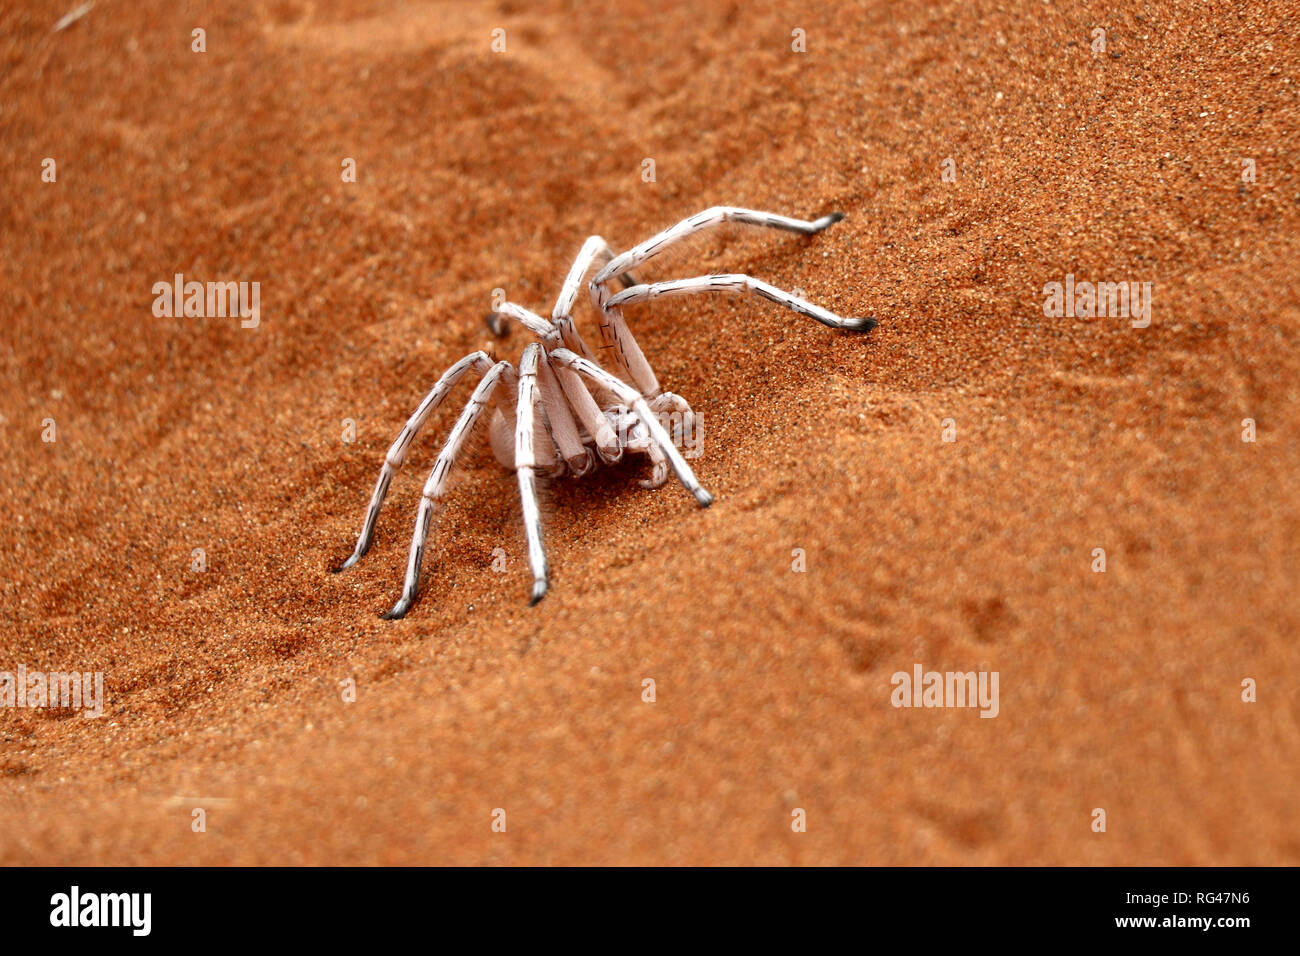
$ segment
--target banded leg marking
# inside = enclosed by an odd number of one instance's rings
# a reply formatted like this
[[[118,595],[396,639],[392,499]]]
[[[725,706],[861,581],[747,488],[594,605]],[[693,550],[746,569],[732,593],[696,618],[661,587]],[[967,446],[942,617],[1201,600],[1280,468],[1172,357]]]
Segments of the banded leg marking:
[[[843,213],[835,212],[815,220],[807,221],[767,212],[736,207],[715,206],[685,219],[612,259],[593,279],[593,285],[602,283],[614,276],[636,268],[664,250],[698,232],[730,222],[780,229],[808,235],[817,233],[845,218]]]
[[[485,374],[466,405],[441,450],[423,490],[408,560],[405,583],[402,596],[385,617],[391,619],[402,618],[409,610],[417,595],[420,572],[430,524],[437,504],[445,493],[451,470],[475,424],[486,407],[500,377],[511,364],[503,361],[496,364]]]
[[[341,571],[351,567],[367,553],[372,544],[377,520],[393,478],[404,462],[411,444],[427,420],[468,370],[473,368],[481,375],[486,375],[494,365],[486,352],[478,351],[464,357],[452,365],[441,377],[410,417],[388,451],[365,516],[362,529],[353,553],[337,571]]]
[[[878,322],[873,318],[843,318],[832,312],[758,279],[742,274],[717,274],[634,286],[616,294],[607,302],[610,308],[676,295],[704,293],[736,293],[751,292],[767,300],[783,306],[798,314],[812,318],[828,327],[850,331],[870,331]]]
[[[671,437],[663,427],[643,396],[639,392],[599,366],[565,349],[557,349],[550,354],[552,360],[573,369],[588,378],[599,382],[613,392],[635,412],[665,456],[682,485],[694,496],[701,507],[706,507],[713,502],[713,497],[699,483],[690,467],[672,441]]]

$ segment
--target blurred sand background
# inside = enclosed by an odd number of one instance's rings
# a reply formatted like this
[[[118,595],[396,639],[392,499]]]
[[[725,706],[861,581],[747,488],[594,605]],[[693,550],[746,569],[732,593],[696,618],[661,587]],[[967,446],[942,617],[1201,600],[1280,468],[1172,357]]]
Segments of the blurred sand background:
[[[297,2],[199,4],[103,0],[68,29],[51,32],[74,1],[10,3],[0,14],[0,529],[0,668],[103,670],[109,706],[99,721],[60,711],[0,710],[0,862],[15,864],[331,863],[1300,864],[1296,582],[1300,293],[1300,7],[1295,3],[876,2],[838,5]],[[459,403],[444,405],[395,484],[371,555],[341,576],[387,444],[444,367],[490,339],[483,323],[493,288],[546,315],[579,244],[596,231],[621,248],[714,203],[848,219],[816,238],[717,231],[648,276],[751,272],[841,313],[881,319],[868,338],[838,334],[755,299],[671,299],[626,313],[665,387],[689,398],[707,429],[697,473],[719,501],[704,513],[675,484],[644,492],[640,463],[546,488],[553,593],[531,611],[517,491],[478,436],[430,542],[421,601],[405,622],[379,620],[399,592],[419,490]],[[175,275],[261,282],[261,324],[153,317],[153,284]],[[914,666],[1000,672],[1000,712],[893,709],[889,675]],[[1044,317],[1042,287],[1069,274],[1081,280],[1153,282],[1153,322]],[[513,359],[526,341],[519,330],[493,347]],[[42,158],[57,159],[57,183],[41,182]],[[356,158],[358,182],[341,182],[342,158]],[[1241,702],[1243,678],[1258,681],[1258,703]],[[194,806],[207,809],[207,832],[190,831]]]

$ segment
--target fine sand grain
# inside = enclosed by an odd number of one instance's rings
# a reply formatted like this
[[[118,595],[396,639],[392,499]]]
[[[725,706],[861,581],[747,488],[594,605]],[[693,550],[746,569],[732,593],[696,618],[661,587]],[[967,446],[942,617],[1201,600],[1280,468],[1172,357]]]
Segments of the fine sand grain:
[[[1300,864],[1296,582],[1300,293],[1300,11],[1296,3],[871,2],[814,12],[792,4],[263,2],[213,4],[104,0],[61,32],[51,29],[75,2],[35,0],[0,10],[0,435],[0,669],[103,671],[108,705],[98,721],[63,710],[0,709],[0,862],[15,864],[627,863]],[[665,387],[689,398],[706,428],[697,474],[719,500],[704,512],[677,486],[641,490],[642,461],[544,489],[553,593],[532,610],[516,489],[477,435],[429,547],[422,599],[404,622],[379,620],[398,594],[420,487],[456,410],[449,403],[412,450],[367,559],[340,576],[388,442],[443,368],[491,339],[483,323],[494,288],[545,314],[580,243],[596,231],[621,248],[714,203],[847,219],[816,238],[716,231],[646,272],[656,278],[750,272],[841,313],[881,319],[870,336],[839,334],[754,299],[670,299],[626,313]],[[916,666],[999,672],[1000,712],[893,708],[890,675]],[[260,320],[154,317],[153,284],[174,276],[260,282]],[[1066,280],[1152,283],[1152,321],[1044,316],[1044,285]],[[527,340],[518,330],[488,346],[513,360]]]

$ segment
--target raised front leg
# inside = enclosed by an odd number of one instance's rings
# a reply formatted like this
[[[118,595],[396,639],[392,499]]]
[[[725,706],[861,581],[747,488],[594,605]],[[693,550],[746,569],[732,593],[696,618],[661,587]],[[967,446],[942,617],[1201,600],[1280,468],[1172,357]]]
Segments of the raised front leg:
[[[617,275],[628,272],[679,242],[698,232],[730,222],[773,228],[809,235],[819,232],[845,218],[843,213],[835,212],[811,221],[801,220],[772,213],[735,207],[716,206],[683,220],[612,259],[592,280],[593,285],[600,284]]]
[[[823,308],[756,278],[741,274],[720,274],[668,281],[635,286],[618,293],[609,300],[608,306],[612,308],[668,296],[703,293],[739,293],[750,292],[802,315],[812,318],[828,327],[850,331],[868,332],[878,324],[875,318],[843,318]]]

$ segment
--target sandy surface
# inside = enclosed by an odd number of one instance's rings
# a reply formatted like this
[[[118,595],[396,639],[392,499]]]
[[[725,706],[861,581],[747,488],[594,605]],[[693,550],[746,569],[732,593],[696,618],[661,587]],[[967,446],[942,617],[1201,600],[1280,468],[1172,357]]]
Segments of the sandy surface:
[[[99,721],[61,710],[0,710],[0,861],[8,863],[1300,863],[1296,597],[1300,250],[1297,5],[1167,3],[866,3],[832,13],[730,6],[267,2],[212,5],[103,0],[68,30],[50,32],[72,0],[0,12],[0,434],[0,669],[103,671],[109,705]],[[845,314],[880,317],[869,337],[838,334],[754,299],[675,299],[627,311],[665,387],[688,397],[707,429],[697,472],[719,501],[703,513],[677,486],[640,490],[641,462],[545,489],[553,594],[531,611],[517,494],[479,434],[429,548],[423,598],[405,622],[378,619],[398,594],[419,489],[455,410],[444,408],[396,483],[372,554],[341,576],[385,448],[443,368],[490,338],[482,323],[493,289],[547,314],[574,253],[591,231],[622,247],[716,202],[811,216],[843,208],[848,220],[816,238],[717,231],[648,275],[752,272]],[[154,317],[152,284],[180,272],[193,279],[260,281],[262,321]],[[1000,713],[891,707],[891,674],[924,668],[1000,673]],[[1044,316],[1043,285],[1065,279],[1152,282],[1152,322]],[[513,358],[526,341],[518,330],[494,349]],[[192,28],[207,29],[206,54],[190,51]],[[357,160],[358,182],[341,182],[342,158]],[[57,183],[41,182],[42,158],[57,160]]]

